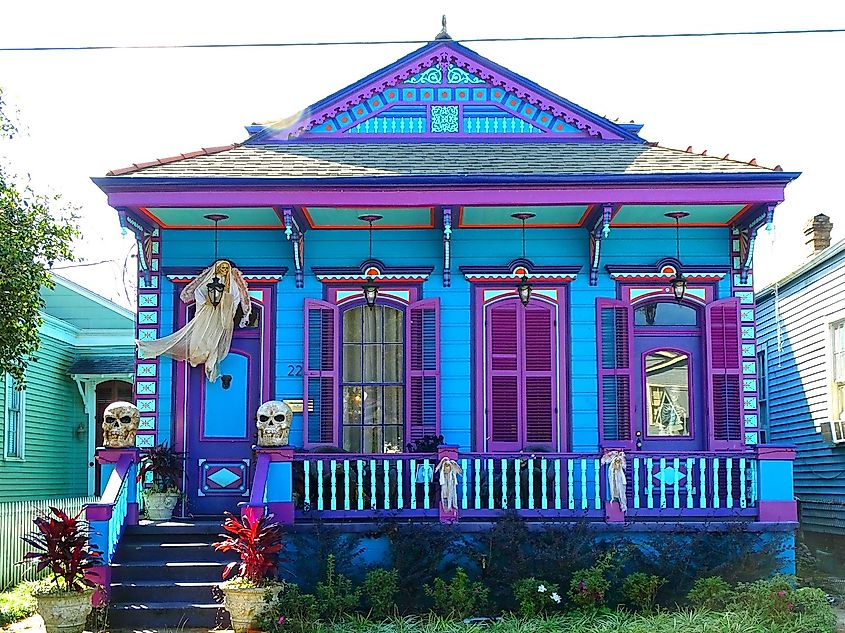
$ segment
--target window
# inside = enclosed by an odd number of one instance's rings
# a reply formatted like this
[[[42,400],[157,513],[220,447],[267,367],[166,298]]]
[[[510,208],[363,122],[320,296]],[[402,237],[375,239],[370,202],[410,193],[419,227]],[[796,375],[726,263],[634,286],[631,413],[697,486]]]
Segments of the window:
[[[354,453],[385,453],[400,452],[412,441],[438,433],[440,391],[439,374],[439,302],[435,298],[417,301],[405,306],[379,302],[373,309],[357,303],[344,308],[325,301],[307,299],[305,303],[304,370],[304,399],[309,405],[303,411],[306,446],[336,446]]]
[[[639,327],[661,327],[696,326],[698,322],[698,311],[692,307],[674,302],[650,302],[636,308],[634,312],[634,326]]]
[[[833,421],[845,420],[845,320],[833,323],[831,327],[832,371],[832,378],[831,417]]]
[[[689,388],[690,355],[672,350],[658,350],[645,355],[645,374],[647,397],[647,436],[652,437],[691,436]]]
[[[7,374],[5,382],[6,387],[5,400],[5,439],[4,456],[8,458],[16,458],[20,459],[24,458],[25,391],[17,389],[17,384],[13,377]]]
[[[555,306],[546,302],[532,299],[531,303],[524,307],[517,298],[508,298],[487,306],[485,311],[486,400],[487,449],[493,451],[509,451],[539,446],[552,448],[557,445],[557,400],[557,346]]]
[[[768,433],[769,418],[768,401],[768,387],[767,354],[765,349],[759,349],[756,354],[757,368],[758,401],[759,409],[759,425],[762,441]]]

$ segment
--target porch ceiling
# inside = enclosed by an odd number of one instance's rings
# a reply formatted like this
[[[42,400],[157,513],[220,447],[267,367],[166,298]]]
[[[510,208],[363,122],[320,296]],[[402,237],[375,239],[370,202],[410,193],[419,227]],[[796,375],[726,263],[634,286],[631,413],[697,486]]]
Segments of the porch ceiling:
[[[220,228],[277,228],[285,226],[279,216],[272,207],[221,207],[216,208],[202,207],[141,207],[140,212],[156,224],[164,228],[213,228],[213,224],[203,216],[210,214],[217,213],[228,215],[229,219],[220,224]]]

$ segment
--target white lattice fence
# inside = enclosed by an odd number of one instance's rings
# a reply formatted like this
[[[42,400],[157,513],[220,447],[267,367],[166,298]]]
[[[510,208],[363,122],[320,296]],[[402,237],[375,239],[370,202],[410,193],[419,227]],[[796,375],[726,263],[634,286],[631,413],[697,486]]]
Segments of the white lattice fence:
[[[34,530],[32,521],[37,514],[49,512],[49,507],[56,507],[72,515],[77,514],[85,504],[95,502],[97,497],[76,497],[74,498],[64,498],[0,503],[0,589],[4,589],[23,580],[34,580],[36,576],[34,568],[29,565],[17,565],[27,550],[27,546],[21,538]]]

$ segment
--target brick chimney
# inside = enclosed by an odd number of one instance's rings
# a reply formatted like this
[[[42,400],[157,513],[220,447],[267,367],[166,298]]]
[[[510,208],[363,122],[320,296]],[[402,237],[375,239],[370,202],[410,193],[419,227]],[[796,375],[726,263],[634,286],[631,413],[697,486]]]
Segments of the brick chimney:
[[[808,255],[812,256],[829,247],[831,243],[831,230],[833,225],[827,215],[820,213],[811,218],[804,227],[805,241],[808,248]]]

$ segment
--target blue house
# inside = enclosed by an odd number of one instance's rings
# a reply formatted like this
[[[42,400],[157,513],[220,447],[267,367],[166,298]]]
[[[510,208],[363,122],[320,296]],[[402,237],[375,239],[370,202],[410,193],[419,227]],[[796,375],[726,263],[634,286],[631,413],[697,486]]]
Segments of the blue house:
[[[841,291],[845,276],[845,240],[830,245],[831,222],[827,216],[820,214],[809,220],[805,230],[811,255],[802,266],[758,293],[758,357],[761,417],[768,441],[794,443],[797,448],[795,467],[795,491],[799,501],[801,527],[809,542],[829,546],[832,542],[845,543],[845,397],[845,294]]]
[[[299,524],[319,518],[366,522],[381,516],[464,523],[489,520],[509,510],[542,522],[592,521],[614,532],[744,527],[790,538],[796,524],[791,448],[760,441],[755,313],[751,260],[756,232],[770,221],[794,172],[658,146],[640,136],[641,125],[612,123],[455,42],[445,35],[309,107],[294,119],[249,127],[247,140],[129,166],[94,179],[141,248],[136,335],[143,349],[136,362],[135,393],[141,416],[138,447],[168,441],[187,454],[183,514],[194,517],[270,509],[282,520]],[[284,400],[294,413],[285,446],[257,446],[256,413],[262,402]],[[131,472],[131,449],[116,474]],[[196,367],[158,352],[192,357]],[[228,355],[218,354],[232,328]],[[134,503],[130,493],[114,503]]]

